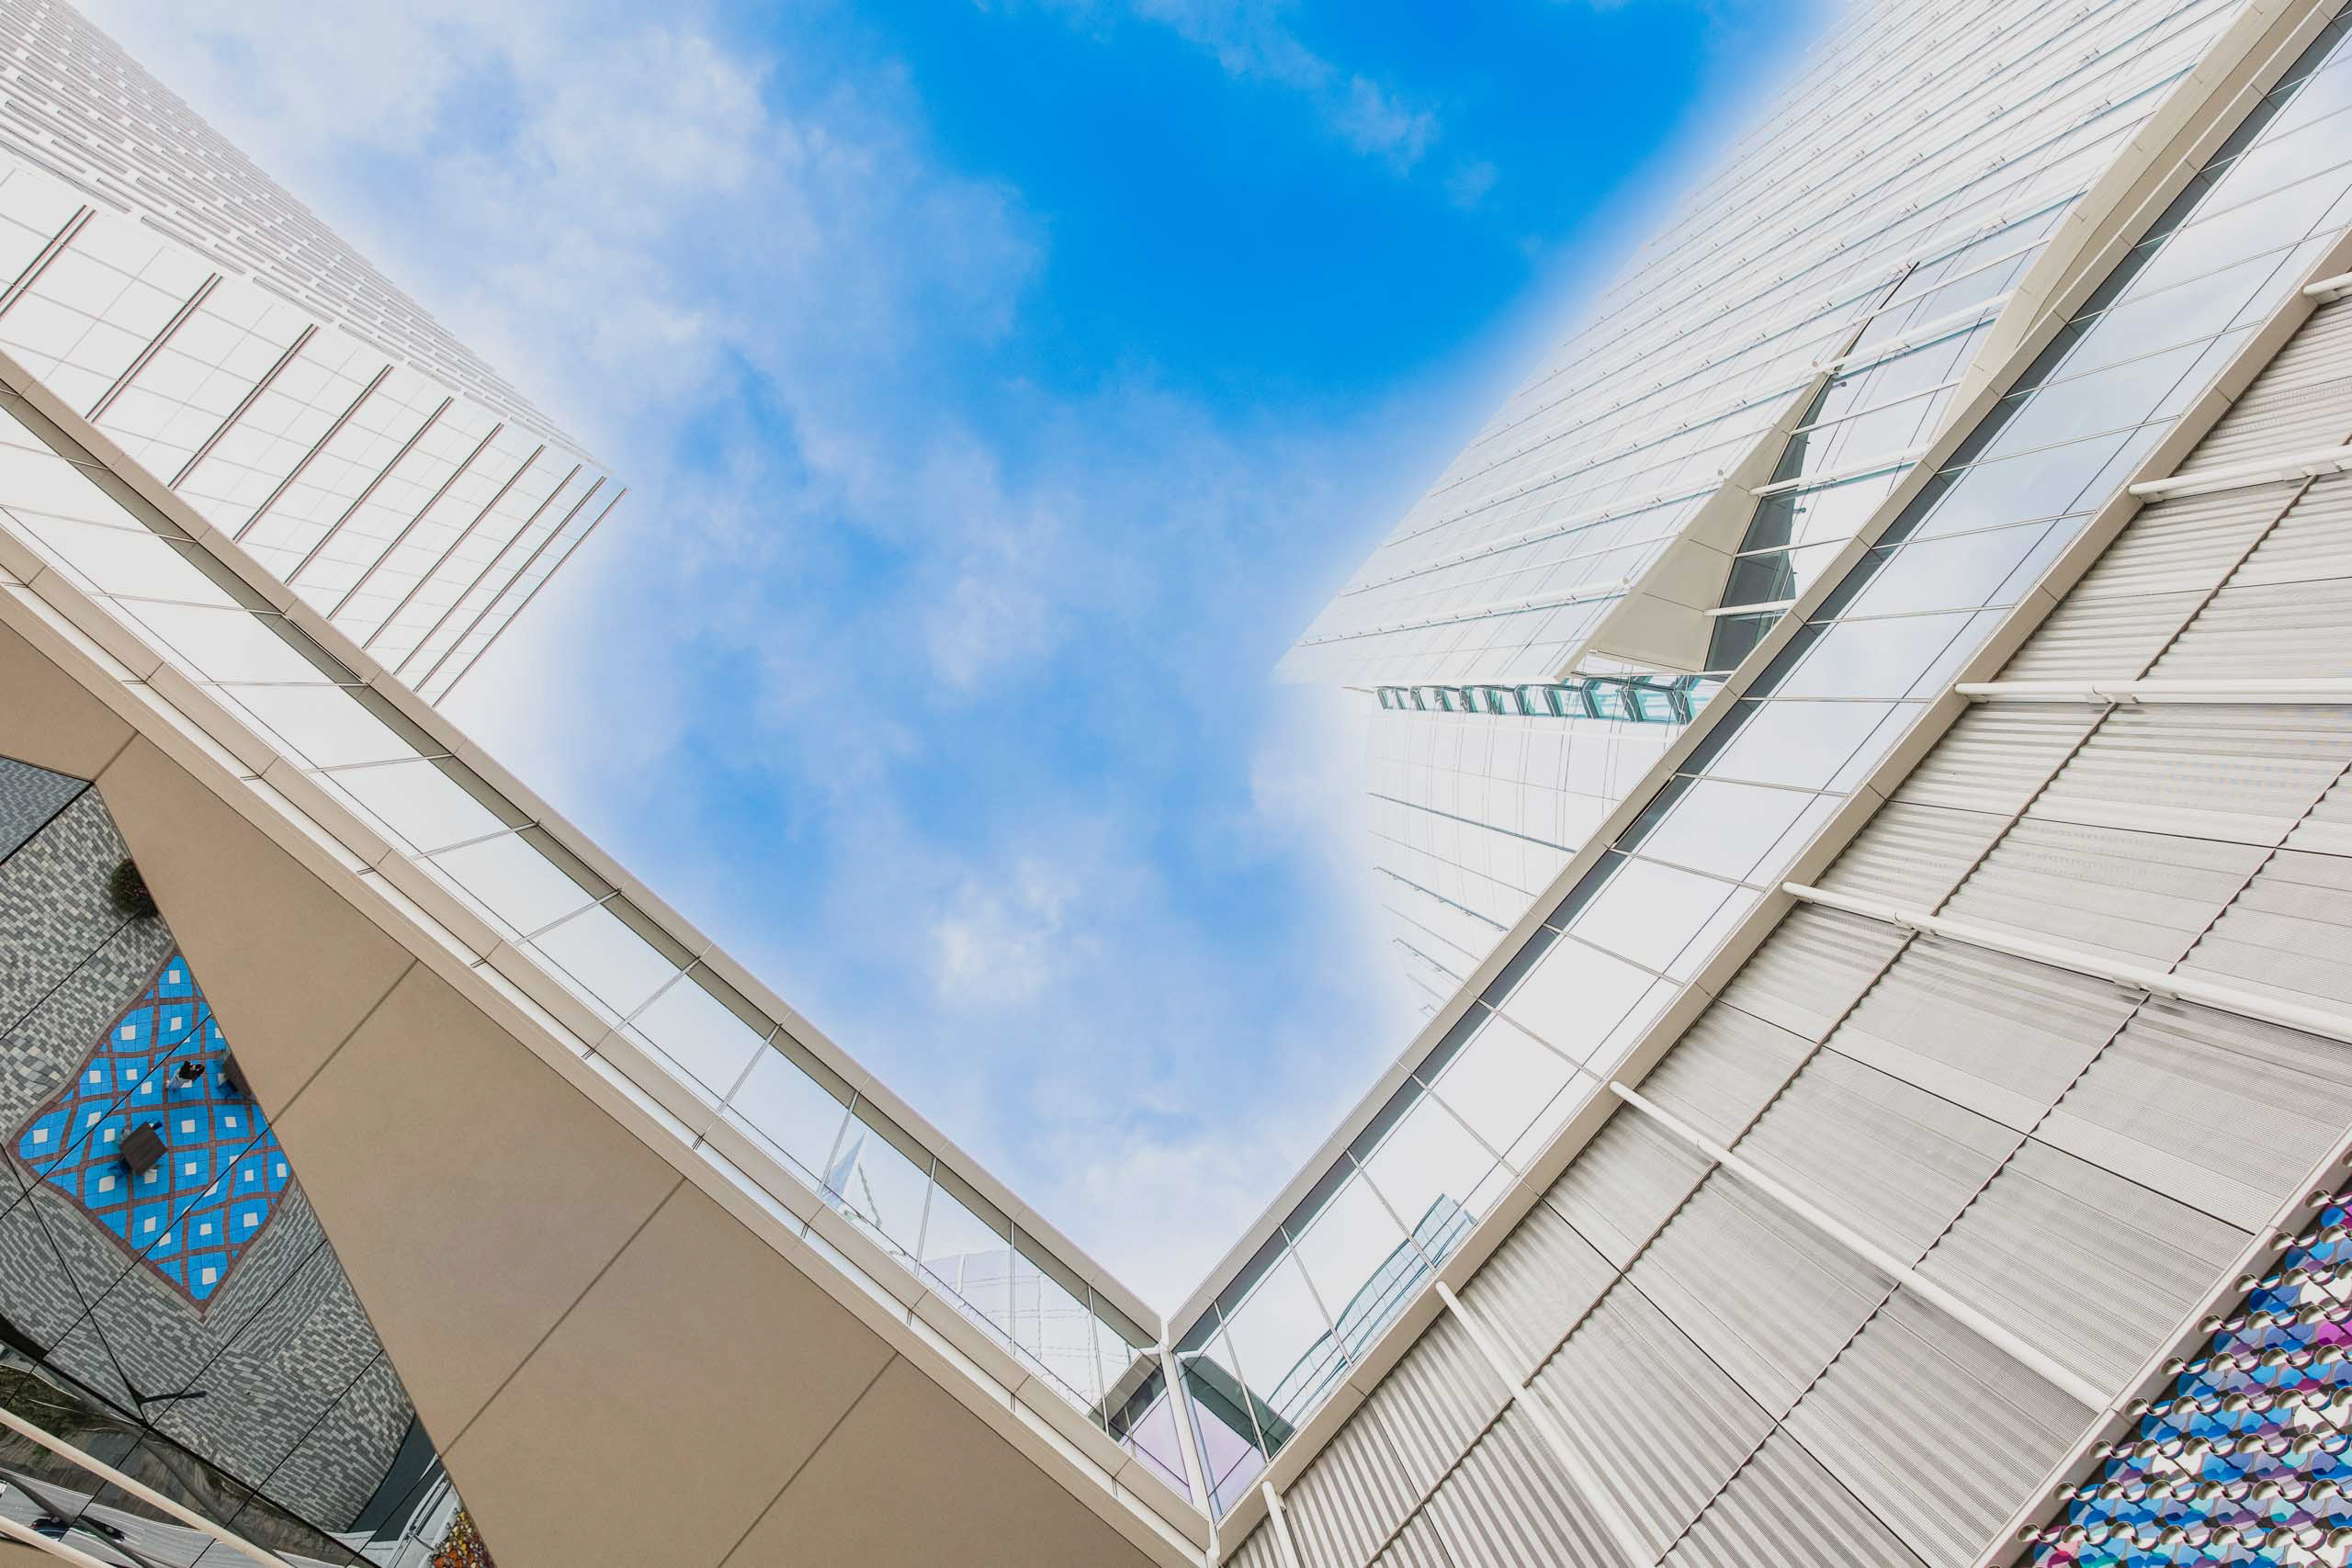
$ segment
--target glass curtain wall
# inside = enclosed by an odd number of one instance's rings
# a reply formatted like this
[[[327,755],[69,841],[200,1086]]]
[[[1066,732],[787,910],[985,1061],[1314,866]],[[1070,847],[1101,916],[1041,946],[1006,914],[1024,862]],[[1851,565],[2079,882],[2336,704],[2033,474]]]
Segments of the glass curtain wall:
[[[1438,1044],[1266,1244],[1178,1340],[1205,1449],[1230,1456],[1216,1500],[1226,1510],[1335,1382],[1367,1323],[1393,1314],[1621,1059],[1782,871],[2232,356],[2352,224],[2352,56],[2341,14],[2244,121],[1745,692]]]

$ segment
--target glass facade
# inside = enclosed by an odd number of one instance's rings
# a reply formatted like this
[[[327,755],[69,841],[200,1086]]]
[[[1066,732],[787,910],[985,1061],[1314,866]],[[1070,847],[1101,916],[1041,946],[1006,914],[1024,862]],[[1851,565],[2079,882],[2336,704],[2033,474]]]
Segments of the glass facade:
[[[849,1220],[890,1259],[997,1341],[1010,1357],[1108,1431],[1138,1384],[1158,1374],[1152,1333],[1061,1257],[1062,1247],[1023,1229],[905,1128],[899,1111],[854,1087],[846,1072],[764,1013],[635,904],[182,532],[22,401],[0,395],[0,494],[28,499],[3,506],[13,537],[152,638],[160,655],[250,733],[260,736],[491,935],[497,952],[476,961],[488,973],[520,964],[571,1001],[575,1049],[776,1209],[780,1182],[795,1182]],[[931,1266],[937,1257],[969,1258],[981,1233],[1003,1238],[1010,1279]],[[712,1149],[704,1133],[714,1120],[740,1134],[755,1170]],[[888,1290],[796,1217],[808,1241],[888,1300]],[[1133,1425],[1116,1435],[1136,1452],[1150,1447]],[[1161,1451],[1152,1463],[1179,1483],[1182,1472]],[[1014,1311],[1013,1300],[1052,1302],[1054,1309]]]
[[[17,110],[0,118],[0,348],[415,689],[435,698],[447,690],[610,509],[620,492],[571,438],[71,9],[33,0],[0,4],[1,73]]]
[[[1307,1348],[1333,1332],[1332,1303],[1349,1302],[1439,1204],[1476,1219],[1520,1179],[1526,1159],[1607,1080],[1629,1049],[1876,763],[2230,359],[2352,225],[2352,58],[2340,16],[2262,100],[1852,566],[1814,603],[1799,630],[1709,714],[1705,736],[1577,882],[1257,1254],[1229,1276],[1209,1310],[1179,1329],[1181,1349],[1209,1386],[1315,1388],[1251,1344]],[[1832,427],[1849,408],[1897,409],[1923,383],[1929,400],[1950,396],[1951,362],[1878,378],[1901,355],[1841,370],[1863,389],[1851,405],[1836,400],[1837,378],[1809,404],[1804,431]],[[1246,1479],[1305,1417],[1261,1394],[1195,1404],[1194,1420],[1255,1450],[1230,1472]],[[1351,1194],[1351,1222],[1376,1240],[1313,1257],[1305,1238]],[[1856,437],[1862,447],[1912,439],[1928,415],[1903,409],[1895,434]],[[1766,496],[1755,519],[1784,546],[1811,546],[1786,522],[1767,522],[1775,496]],[[1941,313],[1934,267],[1903,308]],[[1832,553],[1861,526],[1866,512],[1822,525]],[[1421,1245],[1423,1268],[1435,1269],[1466,1224]],[[1782,468],[1812,471],[1815,446],[1801,434]],[[2029,250],[2044,228],[1993,243]],[[1875,483],[1883,499],[1905,471],[1896,467]]]
[[[614,503],[618,486],[482,372],[433,367],[424,327],[365,333],[90,210],[51,171],[0,167],[1,344],[70,411],[0,389],[0,590],[81,627],[125,706],[153,711],[516,1006],[714,1176],[908,1325],[933,1302],[985,1397],[1012,1411],[1048,1390],[1068,1446],[1105,1487],[1186,1496],[1198,1472],[1215,1514],[1232,1511],[1624,1062],[1628,1053],[2204,389],[2352,226],[2352,59],[2340,17],[2257,104],[2019,373],[2004,369],[2022,288],[2097,182],[2233,17],[2224,0],[2095,0],[2066,11],[2017,1],[1976,10],[1893,5],[1858,11],[1792,93],[1426,496],[1299,643],[1289,673],[1353,686],[1369,724],[1374,830],[1408,961],[1438,1009],[1574,863],[1586,867],[1263,1236],[1169,1329],[878,1085],[439,727],[401,687],[441,693]],[[468,1561],[482,1549],[266,1122],[235,1077],[233,1021],[216,1021],[162,916],[107,900],[121,851],[92,791],[13,764],[0,769],[0,912],[46,982],[0,976],[20,1043],[0,1082],[15,1189],[0,1219],[0,1405],[274,1550],[324,1562]],[[38,1441],[4,1439],[8,1517],[106,1561],[220,1559],[187,1520]],[[2172,1528],[2136,1472],[2086,1493],[2039,1561],[2144,1561],[2144,1527]],[[308,1292],[321,1330],[300,1355],[238,1358],[256,1281]],[[157,504],[91,449],[81,409],[189,509]],[[2239,1547],[2309,1552],[2333,1517],[2308,1509]],[[1627,651],[1643,615],[1679,627],[1685,663]],[[2221,1397],[2246,1347],[2221,1341],[2192,1371]],[[71,315],[101,266],[120,312]],[[64,23],[39,7],[8,14],[44,49]],[[259,572],[213,549],[189,513],[238,541]],[[1088,1424],[1135,1462],[1077,1448]],[[1669,775],[1657,765],[1693,726],[1702,733]],[[72,847],[72,876],[31,870]]]
[[[1602,297],[1319,615],[1282,665],[1289,679],[1424,695],[1422,704],[1364,701],[1369,847],[1395,960],[1436,1011],[1595,830],[1645,765],[1614,737],[1506,743],[1419,717],[1434,692],[1539,685],[1609,675],[1660,682],[1734,669],[1941,432],[1952,397],[1997,339],[2000,313],[2071,214],[2235,13],[2231,4],[2108,0],[2077,7],[1864,6],[1834,32],[1802,81]]]

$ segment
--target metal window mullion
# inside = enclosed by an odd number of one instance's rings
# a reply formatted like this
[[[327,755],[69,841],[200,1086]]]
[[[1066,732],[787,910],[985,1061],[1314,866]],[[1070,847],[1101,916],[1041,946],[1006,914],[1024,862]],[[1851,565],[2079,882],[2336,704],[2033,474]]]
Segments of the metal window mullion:
[[[1155,1347],[1163,1380],[1168,1391],[1171,1419],[1178,1434],[1181,1461],[1194,1505],[1210,1519],[1212,1533],[1211,1554],[1214,1561],[1216,1520],[1215,1506],[1207,1490],[1205,1464],[1198,1450],[1198,1438],[1184,1406],[1186,1397],[1176,1359],[1163,1337]]]
[[[352,502],[283,580],[290,586],[300,572],[312,563],[401,462],[404,460],[454,403],[454,396],[445,396],[441,402],[390,459],[363,487]]]
[[[363,651],[368,650],[381,635],[395,623],[413,601],[424,586],[433,580],[435,570],[453,557],[456,551],[467,542],[495,508],[548,448],[543,441],[532,452],[500,486],[471,520],[430,567],[418,573],[416,580],[396,605],[361,644]],[[571,476],[567,475],[566,479],[550,491],[548,498],[533,513],[534,519],[561,490],[563,482],[568,482]],[[454,603],[461,602],[464,596],[463,592]],[[580,465],[575,465],[573,472],[577,472]],[[470,592],[470,582],[465,592]],[[528,527],[528,519],[523,526]]]
[[[492,556],[466,584],[433,625],[402,656],[393,671],[396,676],[436,637],[493,571],[515,544],[558,502],[576,478],[587,466],[584,460],[576,460],[563,477],[521,523],[511,536],[500,544]],[[429,572],[421,576],[411,591],[412,598],[432,576]],[[453,556],[460,538],[444,557],[444,561]],[[392,624],[389,618],[385,626]]]
[[[488,654],[498,639],[522,615],[548,581],[552,580],[629,491],[624,486],[567,547],[545,574],[525,593],[524,597],[492,632],[481,649],[455,673],[442,689],[441,697],[446,698],[458,683]],[[523,571],[516,573],[516,581],[528,570],[527,564]]]
[[[209,435],[196,449],[171,479],[167,487],[176,491],[232,428],[249,412],[260,396],[271,387],[281,373],[296,358],[320,330],[316,323],[306,323],[266,372],[260,378]]]
[[[508,580],[507,586],[527,572],[538,558],[561,534],[562,530],[607,481],[608,476],[600,476],[566,514],[530,552]],[[505,591],[505,584],[493,591],[481,609],[458,636],[451,640],[448,646],[417,682],[417,688],[421,694],[422,689],[475,631]],[[506,551],[503,548],[500,554],[476,581],[474,586],[479,587]],[[509,543],[510,547],[527,530],[527,523]]]
[[[83,204],[0,296],[0,315],[5,315],[37,282],[57,257],[70,246],[95,215],[95,209]]]
[[[210,273],[84,416],[94,425],[184,324],[200,307],[220,282],[222,274]]]
[[[1283,1568],[1307,1568],[1290,1532],[1287,1517],[1279,1495],[1270,1481],[1261,1480],[1260,1491],[1267,1508],[1267,1519]]]
[[[230,537],[240,542],[277,502],[389,376],[392,364],[388,360],[347,407],[335,419],[314,445],[308,450],[240,527]]]
[[[2003,929],[1977,925],[1836,891],[1788,881],[1782,890],[1802,900],[1951,940],[1974,947],[2101,979],[2122,987],[2352,1044],[2352,1015],[2272,1000],[2258,993],[2171,972],[2118,963],[2072,948]]]
[[[2178,471],[2165,478],[2137,482],[2129,487],[2132,494],[2148,501],[2185,498],[2295,479],[2320,478],[2352,470],[2352,446],[2338,446],[2256,461]]]
[[[504,421],[496,423],[414,515],[387,545],[382,552],[366,569],[328,614],[329,621],[341,614],[356,595],[438,504],[505,427]]]
[[[1522,1375],[1513,1371],[1484,1324],[1467,1309],[1442,1278],[1433,1286],[1446,1310],[1456,1319],[1493,1375],[1504,1385],[1509,1402],[1524,1412],[1564,1472],[1575,1494],[1597,1515],[1625,1568],[1647,1568],[1657,1558],[1642,1541],[1638,1530],[1604,1481],[1577,1450],[1543,1393],[1534,1387],[1534,1372]]]

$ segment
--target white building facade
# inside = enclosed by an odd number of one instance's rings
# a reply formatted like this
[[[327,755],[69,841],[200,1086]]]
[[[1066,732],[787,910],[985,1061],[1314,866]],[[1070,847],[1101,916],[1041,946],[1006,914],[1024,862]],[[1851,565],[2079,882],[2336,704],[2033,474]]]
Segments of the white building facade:
[[[10,0],[0,11],[0,345],[125,453],[429,698],[445,693],[615,505],[621,488],[561,430],[73,9],[40,0]]]
[[[2094,0],[2070,7],[1888,4],[1856,10],[1794,90],[1300,642],[1290,672],[1361,688],[1399,825],[1388,835],[1431,1003],[1429,1022],[1187,1303],[1164,1319],[447,722],[364,620],[302,590],[338,536],[234,530],[107,428],[104,397],[0,333],[0,1067],[16,1196],[0,1207],[0,1536],[84,1566],[172,1562],[577,1564],[1246,1564],[1248,1568],[1973,1568],[2204,1563],[2342,1568],[2352,1536],[2352,17],[2337,0]]]

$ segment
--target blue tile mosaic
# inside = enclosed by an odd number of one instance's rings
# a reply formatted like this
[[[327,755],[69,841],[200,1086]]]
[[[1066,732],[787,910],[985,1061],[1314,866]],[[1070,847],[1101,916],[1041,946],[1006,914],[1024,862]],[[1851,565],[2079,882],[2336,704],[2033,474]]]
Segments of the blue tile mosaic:
[[[261,1111],[232,1077],[227,1043],[183,955],[174,951],[131,1005],[111,1023],[71,1079],[17,1131],[16,1156],[38,1178],[69,1195],[91,1220],[200,1308],[224,1285],[240,1258],[266,1226],[290,1181],[288,1165]],[[141,1128],[153,1129],[162,1141],[161,1156],[134,1176],[125,1145]]]
[[[2127,1438],[2102,1448],[2095,1473],[2069,1492],[2062,1518],[2039,1533],[2025,1561],[2034,1568],[2172,1568],[2177,1565],[2262,1565],[2266,1568],[2340,1568],[2352,1555],[2352,1193],[2333,1198],[2191,1359],[2177,1365],[2172,1383],[2145,1404]]]

